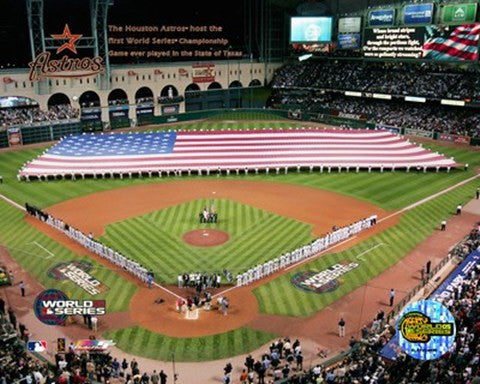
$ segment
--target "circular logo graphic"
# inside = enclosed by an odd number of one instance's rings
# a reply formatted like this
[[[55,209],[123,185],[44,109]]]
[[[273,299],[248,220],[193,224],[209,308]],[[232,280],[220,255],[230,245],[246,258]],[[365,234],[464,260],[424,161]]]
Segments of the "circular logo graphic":
[[[58,302],[64,302],[69,300],[68,296],[63,292],[59,290],[55,289],[50,289],[42,292],[35,298],[34,303],[34,311],[37,318],[43,323],[47,325],[65,325],[67,315],[63,314],[56,314],[55,311]]]
[[[437,359],[450,350],[455,340],[456,329],[455,324],[455,319],[448,309],[438,302],[431,300],[423,300],[409,304],[403,311],[398,318],[397,325],[397,330],[399,337],[399,346],[409,355],[414,358],[422,360],[428,360]]]

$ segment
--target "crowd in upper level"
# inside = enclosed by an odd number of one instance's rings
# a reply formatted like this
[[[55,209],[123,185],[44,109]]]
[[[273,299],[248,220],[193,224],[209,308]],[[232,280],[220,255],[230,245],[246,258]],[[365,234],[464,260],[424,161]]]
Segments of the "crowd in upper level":
[[[389,101],[367,98],[348,97],[337,93],[316,94],[307,92],[301,93],[293,93],[287,90],[275,90],[269,102],[270,106],[286,105],[306,111],[313,112],[328,109],[350,114],[365,115],[369,121],[394,127],[418,129],[476,137],[480,135],[480,110],[475,108],[468,108],[445,106],[438,103],[414,103],[402,101]]]
[[[441,66],[434,64],[412,64],[393,62],[376,62],[354,61],[324,60],[313,62],[299,63],[286,65],[278,70],[272,83],[273,88],[305,87],[323,89],[345,90],[406,96],[418,96],[432,98],[439,98],[480,101],[480,72],[475,69],[462,69],[458,67],[446,66]]]

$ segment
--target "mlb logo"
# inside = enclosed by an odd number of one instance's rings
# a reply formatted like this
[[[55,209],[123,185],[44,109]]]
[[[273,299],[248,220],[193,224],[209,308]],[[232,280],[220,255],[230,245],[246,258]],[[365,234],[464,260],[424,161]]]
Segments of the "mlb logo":
[[[44,340],[40,340],[38,341],[29,341],[27,344],[27,350],[31,352],[45,352],[47,348],[47,342]]]

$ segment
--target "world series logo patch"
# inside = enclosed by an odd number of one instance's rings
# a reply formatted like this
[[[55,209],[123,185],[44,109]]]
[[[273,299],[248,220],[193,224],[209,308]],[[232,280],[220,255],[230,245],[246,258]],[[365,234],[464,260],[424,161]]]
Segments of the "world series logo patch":
[[[448,309],[438,302],[431,300],[422,300],[410,304],[403,310],[398,319],[397,324],[397,330],[399,337],[399,346],[409,355],[414,358],[422,360],[428,360],[437,359],[450,350],[455,340],[456,329],[455,324],[455,319]]]

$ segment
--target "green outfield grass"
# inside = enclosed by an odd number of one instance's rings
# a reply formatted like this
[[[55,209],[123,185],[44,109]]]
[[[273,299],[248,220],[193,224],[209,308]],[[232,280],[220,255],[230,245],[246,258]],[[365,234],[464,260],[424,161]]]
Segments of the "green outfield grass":
[[[447,174],[444,170],[439,173],[429,172],[425,174],[407,173],[403,171],[381,173],[377,171],[372,173],[362,172],[358,174],[353,173],[311,174],[307,172],[275,175],[264,175],[230,176],[230,178],[282,182],[330,190],[370,202],[388,210],[399,209],[474,175],[473,167],[480,165],[480,151],[456,148],[434,144],[423,145],[453,158],[462,163],[470,163],[469,171],[455,170]],[[41,148],[21,150],[13,152],[0,152],[0,173],[5,181],[0,186],[0,192],[21,204],[29,202],[43,208],[76,197],[105,190],[154,182],[168,182],[167,178],[119,179],[36,182],[19,182],[16,178],[17,172],[24,163],[40,155],[46,147]],[[294,122],[248,122],[230,123],[209,121],[203,122],[165,126],[157,129],[188,129],[192,127],[207,129],[219,129],[278,128],[302,125]],[[198,179],[198,176],[193,176],[189,179]],[[209,177],[201,176],[202,180]],[[182,180],[188,179],[183,175]]]
[[[278,336],[274,334],[263,332],[247,328],[239,328],[232,331],[211,336],[192,338],[178,338],[170,337],[158,334],[136,326],[108,332],[103,335],[106,339],[115,341],[117,347],[132,354],[158,360],[167,361],[171,361],[173,352],[176,361],[193,362],[214,360],[231,357],[247,353],[262,346]]]
[[[278,256],[283,253],[296,248],[313,240],[311,233],[313,226],[229,200],[215,199],[215,209],[221,213],[217,224],[199,224],[198,213],[211,202],[204,200],[196,200],[112,224],[106,227],[106,234],[99,240],[152,269],[161,282],[176,283],[178,274],[194,272],[222,272],[225,267],[235,275],[240,272],[244,272],[252,266]],[[191,246],[183,242],[182,237],[189,230],[209,228],[226,231],[230,236],[228,242],[214,247],[201,247]]]
[[[107,312],[126,311],[130,301],[137,288],[119,275],[100,265],[84,255],[76,254],[50,238],[24,221],[25,214],[16,208],[0,199],[0,244],[5,245],[13,258],[31,275],[46,288],[57,288],[69,294],[71,298],[80,299],[92,298],[92,296],[77,285],[70,281],[58,281],[48,276],[47,271],[59,263],[77,260],[90,261],[93,267],[89,273],[110,289],[93,297],[97,299],[105,299],[107,303]]]
[[[460,203],[464,203],[473,198],[479,181],[475,181],[455,189],[447,193],[409,211],[402,216],[398,224],[341,253],[328,254],[314,261],[296,269],[254,290],[257,299],[262,313],[279,315],[298,316],[309,316],[329,305],[348,293],[364,284],[406,256],[416,246],[438,229],[440,221],[455,213],[455,207]],[[342,284],[332,292],[319,294],[311,292],[305,292],[293,286],[291,280],[293,275],[301,271],[322,271],[332,265],[343,261],[357,262],[361,265],[341,277]],[[356,258],[361,254],[361,259]]]

